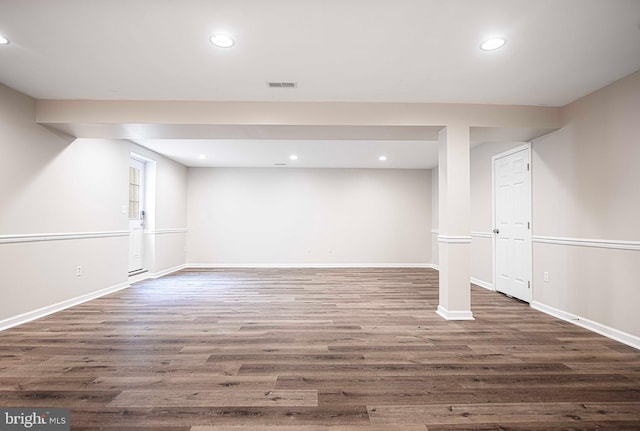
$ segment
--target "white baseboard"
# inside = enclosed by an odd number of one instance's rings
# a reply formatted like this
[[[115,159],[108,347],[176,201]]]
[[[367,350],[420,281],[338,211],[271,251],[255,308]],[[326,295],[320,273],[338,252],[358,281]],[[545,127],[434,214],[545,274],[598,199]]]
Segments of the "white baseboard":
[[[151,274],[150,278],[156,279],[173,273],[181,270],[187,268],[187,264],[182,264],[177,266],[163,270],[159,271],[155,273]]]
[[[470,281],[474,284],[484,288],[488,290],[495,291],[495,288],[493,284],[473,277],[471,277]]]
[[[182,264],[177,266],[159,271],[154,273],[148,271],[129,277],[129,282],[131,284],[143,281],[150,279],[156,279],[170,274],[181,270],[186,268],[187,266],[186,264]]]
[[[211,268],[433,268],[433,264],[423,263],[190,263],[185,265],[186,268],[202,269]]]
[[[530,305],[533,308],[557,318],[587,329],[614,340],[625,344],[640,350],[640,337],[615,329],[591,320],[582,317],[533,300]]]
[[[130,283],[126,282],[110,287],[106,288],[51,305],[35,310],[31,311],[12,317],[0,321],[0,331],[4,330],[29,322],[49,315],[94,299],[107,295],[126,288],[130,287]]]
[[[471,311],[450,311],[446,309],[439,304],[436,312],[442,317],[447,320],[475,320]]]
[[[149,270],[141,270],[140,272],[135,274],[136,275],[129,275],[128,278],[128,282],[132,285],[139,282],[152,278],[153,278],[153,274],[148,271]]]

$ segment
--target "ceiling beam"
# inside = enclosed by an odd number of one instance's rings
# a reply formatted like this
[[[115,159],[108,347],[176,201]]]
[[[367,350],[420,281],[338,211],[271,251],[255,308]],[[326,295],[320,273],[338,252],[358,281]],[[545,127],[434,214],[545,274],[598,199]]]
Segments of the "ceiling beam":
[[[173,124],[200,125],[259,125],[384,126],[443,126],[449,124],[462,124],[479,127],[509,127],[560,128],[560,109],[555,107],[492,105],[397,103],[271,102],[208,102],[186,101],[92,101],[70,100],[37,100],[36,121],[42,124]]]

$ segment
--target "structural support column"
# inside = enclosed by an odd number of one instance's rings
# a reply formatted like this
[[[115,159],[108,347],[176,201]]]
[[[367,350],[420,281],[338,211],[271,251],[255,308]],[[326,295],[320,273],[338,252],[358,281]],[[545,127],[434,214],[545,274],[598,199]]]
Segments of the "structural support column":
[[[470,225],[470,133],[469,126],[448,125],[439,132],[439,268],[439,303],[437,311],[446,320],[473,320],[470,304],[470,250],[471,246]]]

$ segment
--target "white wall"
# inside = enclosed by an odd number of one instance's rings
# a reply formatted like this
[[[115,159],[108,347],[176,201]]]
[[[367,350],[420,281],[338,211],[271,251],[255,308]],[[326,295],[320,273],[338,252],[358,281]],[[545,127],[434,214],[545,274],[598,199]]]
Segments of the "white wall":
[[[190,168],[188,176],[188,262],[196,264],[431,264],[430,239],[431,217],[431,173],[427,170],[335,169],[218,168]]]
[[[128,216],[122,213],[122,206],[128,203],[128,163],[130,152],[141,148],[127,141],[94,139],[76,139],[62,135],[35,123],[35,100],[0,84],[0,295],[0,328],[20,320],[16,316],[111,288],[122,287],[128,285]],[[185,206],[186,168],[149,151],[158,168],[158,203],[157,225],[185,228],[186,224]],[[179,249],[180,256],[159,246],[162,259],[158,271],[165,265],[179,265],[185,262],[184,248]],[[77,266],[82,266],[82,277],[75,276]],[[88,234],[89,238],[77,239],[76,234]]]
[[[590,328],[640,346],[640,315],[637,310],[640,299],[640,200],[638,189],[640,184],[640,71],[577,101],[563,109],[564,125],[562,129],[534,141],[532,147],[533,306],[569,319],[578,319]],[[522,144],[518,143],[495,144],[487,143],[473,148],[471,152],[471,229],[472,235],[471,276],[489,286],[493,286],[492,240],[473,234],[492,232],[491,156]],[[606,242],[598,248],[586,247],[582,242],[585,238]],[[549,272],[549,282],[544,282],[543,272]]]
[[[563,109],[564,128],[533,142],[533,186],[534,196],[533,217],[534,301],[607,327],[640,337],[640,232],[640,71],[579,100]],[[609,242],[597,248],[587,247],[576,241],[581,239],[593,239]],[[549,272],[549,283],[543,281],[543,272]],[[559,244],[561,238],[567,244]]]

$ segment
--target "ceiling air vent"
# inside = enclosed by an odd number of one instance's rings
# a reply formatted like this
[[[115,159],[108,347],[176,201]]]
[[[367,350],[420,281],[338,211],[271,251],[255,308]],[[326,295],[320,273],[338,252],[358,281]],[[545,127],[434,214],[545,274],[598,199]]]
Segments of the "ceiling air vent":
[[[267,82],[267,86],[270,88],[297,88],[297,82]]]

